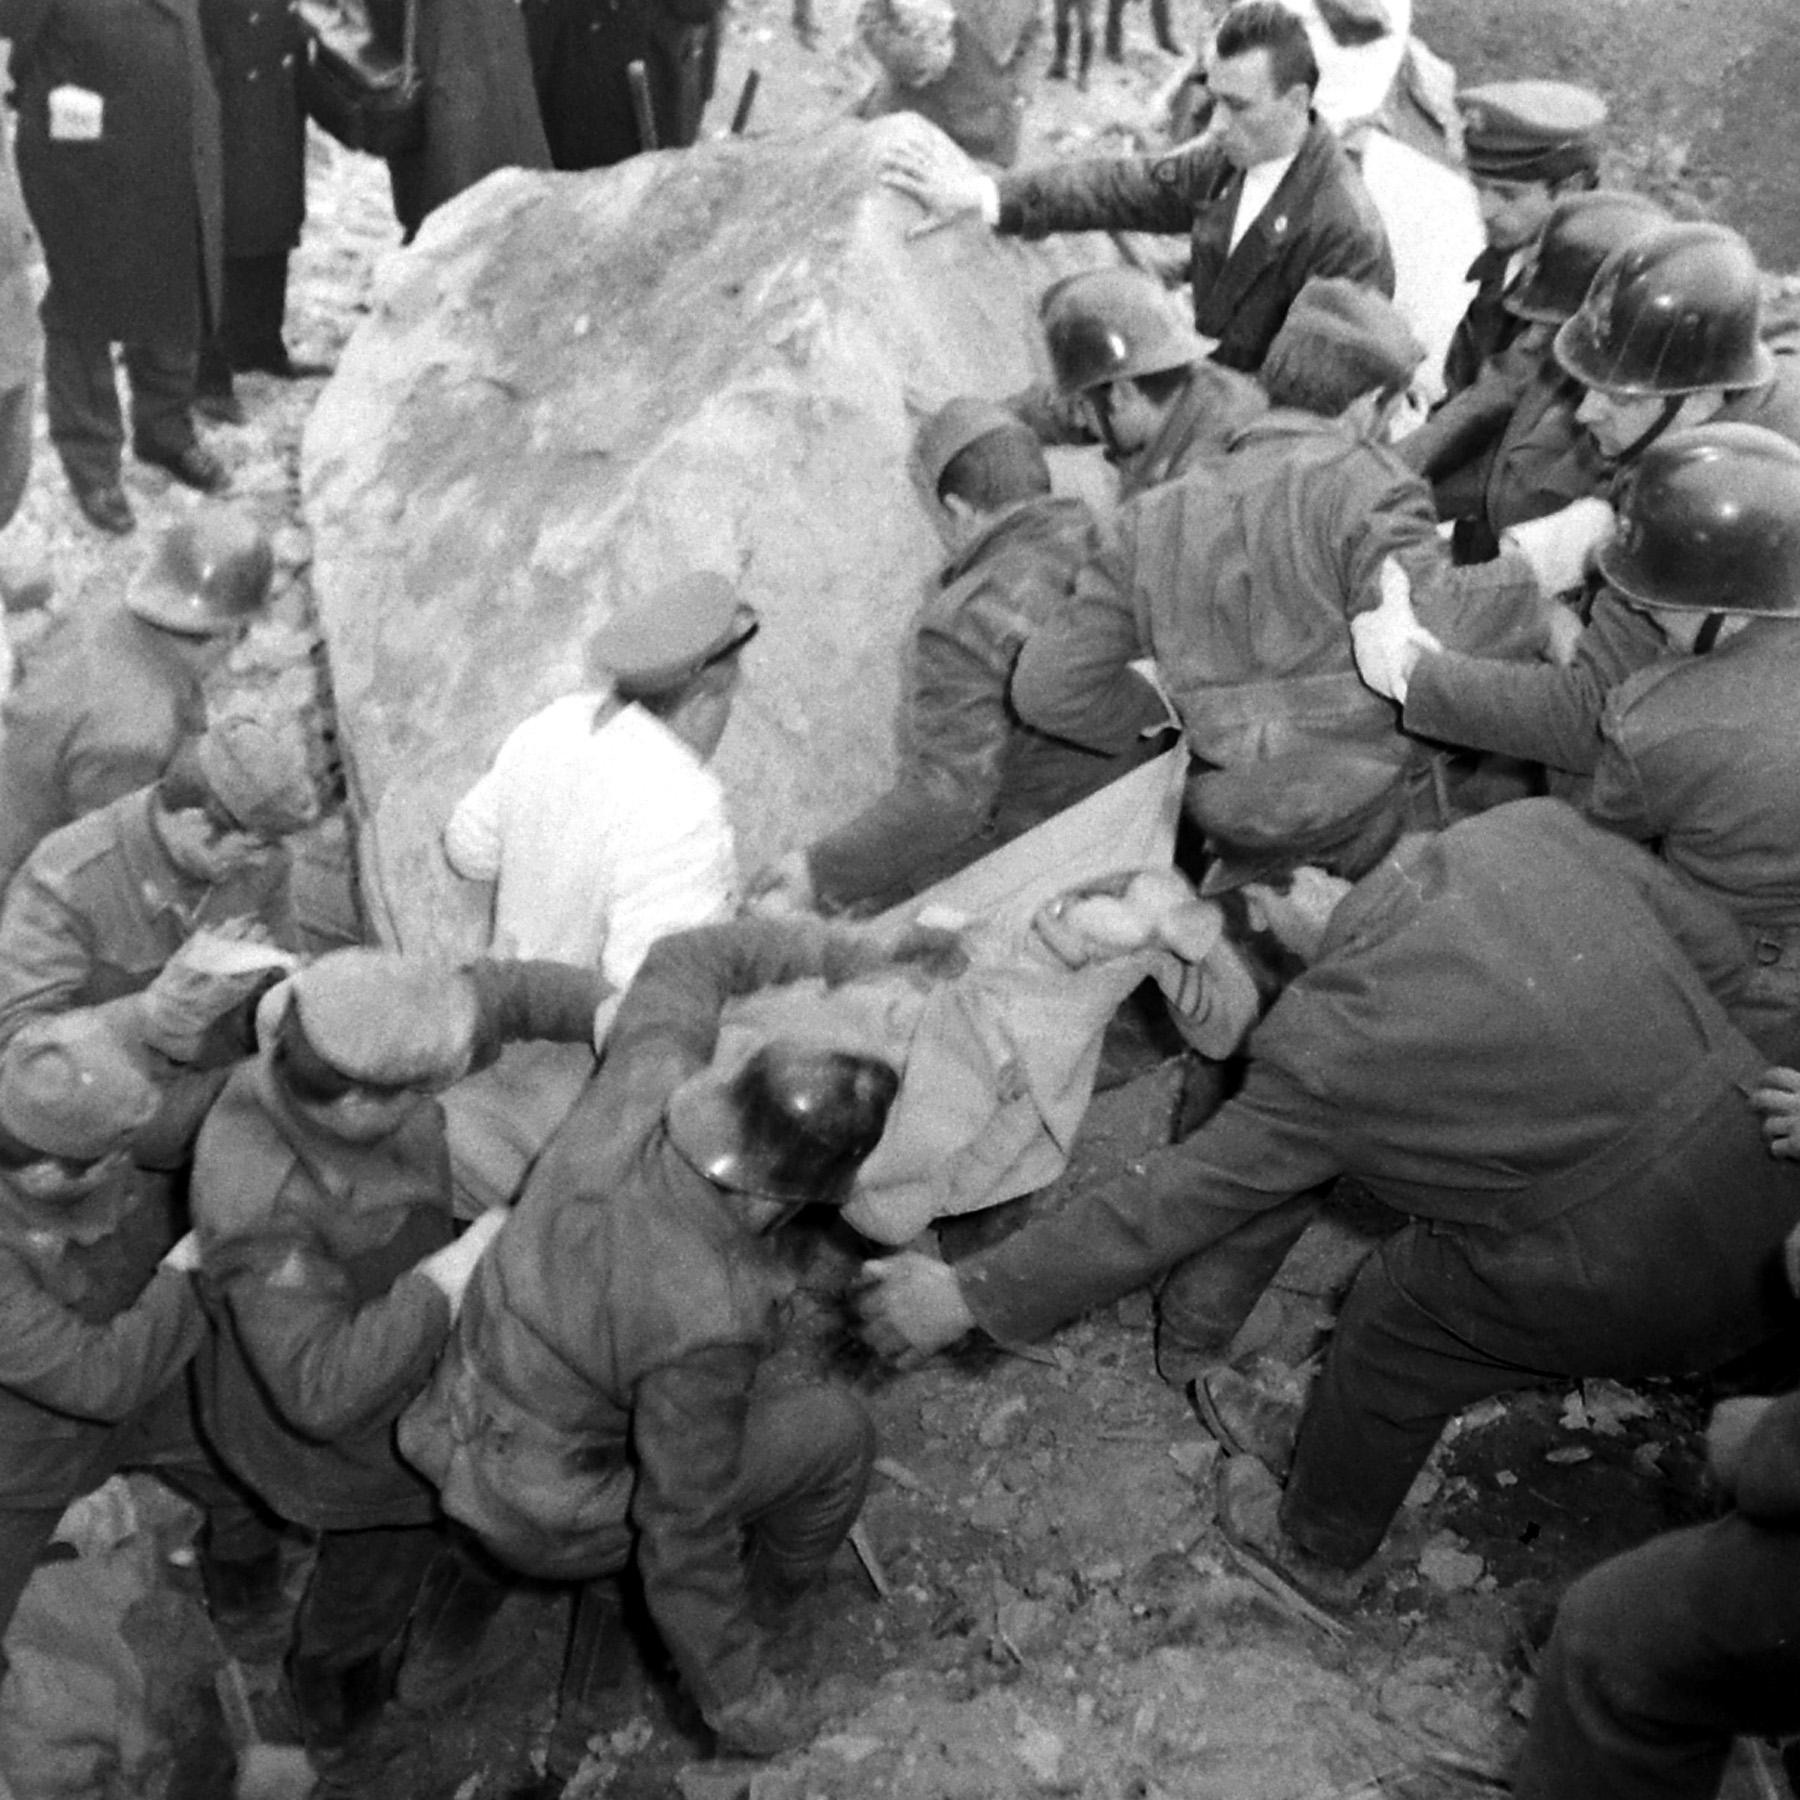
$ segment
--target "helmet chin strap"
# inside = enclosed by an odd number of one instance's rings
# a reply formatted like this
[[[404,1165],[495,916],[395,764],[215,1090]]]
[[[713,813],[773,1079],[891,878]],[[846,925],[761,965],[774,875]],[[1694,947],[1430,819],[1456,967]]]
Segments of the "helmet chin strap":
[[[1128,454],[1119,443],[1114,426],[1112,406],[1112,393],[1110,384],[1104,384],[1090,396],[1089,402],[1098,420],[1107,461],[1114,464],[1120,464]]]
[[[1728,616],[1724,612],[1714,612],[1706,615],[1694,641],[1693,654],[1697,656],[1707,655],[1714,647]]]
[[[1646,430],[1615,459],[1615,467],[1621,469],[1628,466],[1669,429],[1687,397],[1683,394],[1665,397],[1660,415]]]

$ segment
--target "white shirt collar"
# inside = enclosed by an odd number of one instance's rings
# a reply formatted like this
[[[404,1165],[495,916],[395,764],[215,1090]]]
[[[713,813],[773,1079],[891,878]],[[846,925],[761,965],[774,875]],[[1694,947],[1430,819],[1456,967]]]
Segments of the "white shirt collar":
[[[1288,156],[1271,159],[1255,165],[1246,171],[1233,224],[1228,253],[1235,250],[1251,224],[1265,208],[1296,158],[1297,152]]]

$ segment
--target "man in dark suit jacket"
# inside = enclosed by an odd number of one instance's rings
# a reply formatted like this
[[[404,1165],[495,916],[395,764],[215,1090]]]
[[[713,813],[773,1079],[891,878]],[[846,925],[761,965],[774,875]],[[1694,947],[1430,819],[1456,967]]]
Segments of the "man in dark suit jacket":
[[[220,302],[222,186],[218,103],[206,59],[195,0],[148,0],[141,6],[117,7],[100,0],[0,0],[0,36],[10,37],[18,117],[18,169],[28,208],[44,248],[51,281],[42,308],[46,339],[46,403],[50,432],[83,513],[106,532],[128,533],[135,522],[120,481],[123,432],[109,346],[120,342],[130,380],[133,448],[138,458],[205,492],[225,486],[226,468],[196,435],[192,409],[198,348]]]
[[[1215,341],[1213,359],[1237,370],[1256,371],[1301,287],[1314,276],[1341,275],[1393,296],[1395,272],[1385,230],[1356,170],[1311,108],[1318,67],[1301,20],[1273,0],[1243,0],[1227,14],[1206,57],[1207,81],[1216,109],[1207,133],[1161,156],[1098,159],[1021,172],[995,180],[949,152],[933,134],[916,132],[891,148],[882,173],[890,184],[941,215],[978,211],[997,231],[1033,237],[1069,230],[1188,232],[1192,243],[1191,279],[1196,329]]]

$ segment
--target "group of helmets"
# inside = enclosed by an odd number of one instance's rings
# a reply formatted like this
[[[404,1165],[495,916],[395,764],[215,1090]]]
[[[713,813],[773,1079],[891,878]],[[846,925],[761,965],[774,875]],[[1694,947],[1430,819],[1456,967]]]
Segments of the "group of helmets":
[[[1674,222],[1657,204],[1636,195],[1601,190],[1560,200],[1504,304],[1517,316],[1557,327],[1552,349],[1559,367],[1582,384],[1625,399],[1662,399],[1672,413],[1686,394],[1759,388],[1774,378],[1777,365],[1761,336],[1761,283],[1754,256],[1739,234],[1715,224]],[[1599,558],[1602,575],[1623,597],[1652,610],[1773,616],[1800,615],[1800,448],[1776,432],[1747,423],[1715,422],[1658,436],[1629,461],[1615,493],[1621,529]]]

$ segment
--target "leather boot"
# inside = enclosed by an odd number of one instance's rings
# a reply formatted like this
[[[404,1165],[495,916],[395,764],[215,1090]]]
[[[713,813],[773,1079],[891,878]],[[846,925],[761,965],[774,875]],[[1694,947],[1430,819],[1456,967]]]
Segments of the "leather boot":
[[[1171,0],[1149,0],[1156,45],[1166,53],[1176,56],[1185,54],[1182,45],[1174,38],[1171,21]]]
[[[1291,1466],[1303,1407],[1296,1400],[1270,1391],[1230,1366],[1221,1364],[1197,1377],[1190,1388],[1191,1399],[1204,1424],[1224,1449],[1234,1456],[1247,1455],[1259,1460],[1279,1480],[1285,1480]]]
[[[1046,78],[1052,80],[1066,80],[1068,75],[1068,55],[1070,39],[1069,22],[1064,8],[1059,5],[1054,24],[1054,48],[1053,57],[1046,72]]]
[[[1077,86],[1083,93],[1087,90],[1093,57],[1094,41],[1092,32],[1084,20],[1078,35],[1078,69]]]
[[[1107,10],[1104,41],[1104,51],[1108,60],[1120,63],[1123,59],[1123,10],[1124,0],[1107,0]]]

